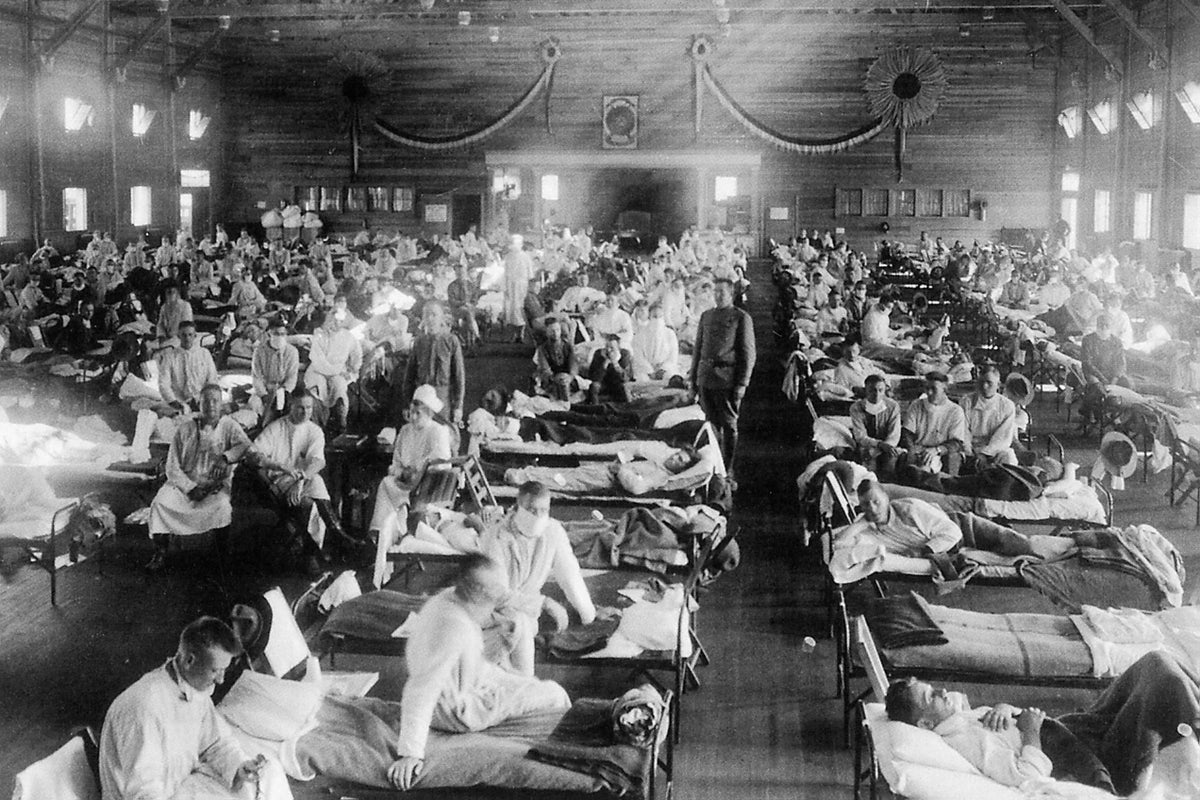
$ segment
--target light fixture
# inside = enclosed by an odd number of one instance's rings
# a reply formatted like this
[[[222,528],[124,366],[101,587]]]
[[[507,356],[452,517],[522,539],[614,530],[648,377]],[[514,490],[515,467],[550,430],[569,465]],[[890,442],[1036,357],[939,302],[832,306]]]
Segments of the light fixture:
[[[1082,114],[1079,106],[1070,106],[1061,111],[1057,119],[1058,123],[1062,128],[1069,139],[1073,139],[1077,137],[1081,130],[1082,124]]]
[[[721,36],[727,39],[731,37],[732,31],[732,26],[730,23],[726,23],[721,26]]]
[[[471,11],[459,11],[457,17],[457,21],[460,26],[469,26],[471,23]]]
[[[731,12],[729,8],[725,6],[718,7],[717,16],[717,21],[722,24],[726,24],[729,23],[731,16]]]
[[[268,31],[267,36],[268,40],[273,43],[279,43],[281,38],[281,33],[279,29],[272,29]]]
[[[0,121],[2,121],[7,108],[11,100],[10,96],[6,95],[0,95]]]
[[[218,28],[221,30],[226,31],[230,29],[232,24],[232,17],[228,15],[222,15],[218,17]]]
[[[497,43],[500,38],[500,30],[498,26],[490,26],[489,31],[488,38],[491,43]]]
[[[160,14],[166,14],[170,9],[170,0],[158,0],[157,4],[157,8]]]
[[[994,20],[996,14],[996,10],[994,6],[984,6],[982,9],[982,18],[986,21],[990,21]]]
[[[435,0],[418,0],[420,6],[423,10],[427,11],[432,10],[435,4]]]
[[[1119,82],[1122,76],[1120,69],[1115,65],[1110,63],[1105,66],[1104,74],[1107,81],[1112,83]]]
[[[1191,123],[1200,125],[1200,82],[1190,80],[1174,93],[1177,99]]]
[[[971,34],[970,26],[966,23],[961,23],[959,26],[958,31],[960,38],[969,38]]]
[[[1072,70],[1069,79],[1071,87],[1077,89],[1083,88],[1084,84],[1082,73],[1078,70]]]

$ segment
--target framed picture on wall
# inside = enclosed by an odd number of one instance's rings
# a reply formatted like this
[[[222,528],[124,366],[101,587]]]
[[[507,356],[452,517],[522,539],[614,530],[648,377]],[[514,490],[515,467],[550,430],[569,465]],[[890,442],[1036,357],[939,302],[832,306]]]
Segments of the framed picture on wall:
[[[602,109],[602,147],[606,149],[636,149],[638,145],[639,119],[639,95],[604,95]]]
[[[444,223],[448,221],[448,205],[444,203],[438,203],[434,204],[424,204],[424,221],[427,223]]]

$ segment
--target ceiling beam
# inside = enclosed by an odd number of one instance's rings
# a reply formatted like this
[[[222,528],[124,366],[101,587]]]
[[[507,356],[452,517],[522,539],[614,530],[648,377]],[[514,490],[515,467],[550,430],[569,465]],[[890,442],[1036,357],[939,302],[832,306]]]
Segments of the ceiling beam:
[[[211,32],[207,38],[197,46],[185,61],[175,67],[171,76],[173,86],[177,89],[182,88],[186,80],[187,75],[195,68],[204,57],[210,54],[219,40],[231,26],[231,18],[223,15],[219,20],[217,28]]]
[[[167,18],[166,14],[161,14],[140,31],[121,54],[115,58],[112,64],[112,73],[117,76],[123,76],[126,68],[133,59],[167,24]]]
[[[1167,50],[1164,44],[1157,37],[1142,27],[1137,17],[1129,7],[1121,0],[1104,0],[1105,4],[1121,21],[1152,53],[1152,64],[1159,68],[1165,68],[1167,61]]]
[[[1177,0],[1196,20],[1200,21],[1200,0]]]
[[[52,62],[55,54],[86,21],[101,4],[102,0],[87,0],[87,2],[70,17],[61,23],[59,27],[37,50],[37,56],[44,65]]]
[[[1112,48],[1101,44],[1090,26],[1063,0],[1051,0],[1060,14],[1096,52],[1100,54],[1110,66],[1120,74],[1124,75],[1124,66],[1120,57],[1116,55]]]

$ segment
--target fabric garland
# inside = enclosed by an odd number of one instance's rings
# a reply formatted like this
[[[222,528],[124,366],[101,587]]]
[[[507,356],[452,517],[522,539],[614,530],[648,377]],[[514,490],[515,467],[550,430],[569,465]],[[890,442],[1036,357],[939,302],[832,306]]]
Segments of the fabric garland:
[[[550,42],[542,45],[542,57],[546,64],[541,74],[528,91],[504,112],[501,116],[484,126],[461,135],[446,137],[425,137],[401,131],[377,116],[374,123],[375,130],[392,141],[404,146],[428,152],[446,152],[470,147],[490,137],[508,125],[524,112],[541,93],[546,92],[546,106],[547,128],[549,132],[549,93],[552,86],[554,70],[561,52],[556,42]]]
[[[708,66],[697,58],[696,67],[698,83],[696,92],[699,96],[699,81],[711,91],[721,105],[745,128],[774,146],[786,151],[806,155],[822,155],[842,152],[872,139],[881,133],[888,125],[882,120],[878,120],[863,128],[844,137],[825,140],[802,139],[784,136],[750,117],[728,94],[712,74]],[[697,129],[699,126],[699,116],[700,102],[697,98]]]

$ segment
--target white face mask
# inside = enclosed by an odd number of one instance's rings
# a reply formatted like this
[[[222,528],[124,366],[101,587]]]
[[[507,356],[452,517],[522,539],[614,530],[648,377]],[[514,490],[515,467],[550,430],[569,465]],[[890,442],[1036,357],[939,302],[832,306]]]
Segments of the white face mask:
[[[514,519],[516,526],[521,533],[531,538],[540,538],[544,532],[549,518],[539,516],[524,508],[518,507],[515,512]]]
[[[864,409],[869,413],[876,414],[883,410],[884,404],[881,397],[881,399],[874,403],[868,400],[864,400]]]
[[[287,342],[286,336],[272,336],[269,341],[271,346],[277,350],[283,350]]]

